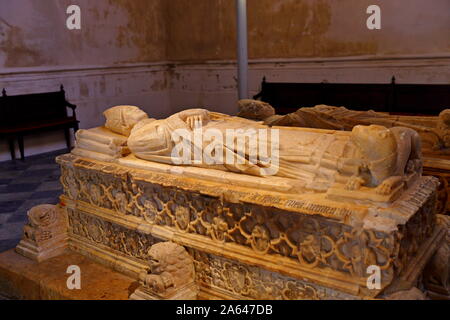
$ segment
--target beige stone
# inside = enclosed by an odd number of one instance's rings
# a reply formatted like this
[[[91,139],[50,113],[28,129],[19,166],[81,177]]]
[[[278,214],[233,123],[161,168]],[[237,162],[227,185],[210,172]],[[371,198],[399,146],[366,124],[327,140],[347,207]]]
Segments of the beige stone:
[[[61,167],[64,195],[60,198],[67,218],[70,249],[141,282],[132,295],[131,299],[193,299],[198,286],[198,299],[379,299],[420,285],[427,264],[439,255],[448,230],[436,222],[435,208],[438,182],[436,178],[422,176],[422,156],[417,134],[408,128],[387,128],[379,126],[358,126],[351,132],[297,128],[280,128],[280,174],[274,176],[257,174],[248,168],[259,165],[249,162],[243,166],[225,167],[172,164],[172,132],[178,128],[191,132],[200,126],[219,129],[234,128],[268,128],[263,124],[194,108],[174,115],[167,119],[139,121],[133,128],[127,142],[131,155],[106,162],[84,155],[69,154],[56,158]],[[368,286],[369,268],[379,267],[380,283],[374,289]],[[180,277],[180,269],[185,277]]]
[[[147,255],[148,269],[143,269],[139,274],[140,285],[130,297],[131,300],[197,300],[198,290],[195,280],[195,271],[192,257],[187,252],[183,247],[171,242],[162,242],[153,245],[149,250]]]
[[[255,161],[251,161],[250,142],[239,145],[224,139],[219,149],[224,160],[230,152],[236,160],[234,163],[214,163],[210,165],[195,162],[193,150],[186,158],[194,166],[248,174],[258,176],[265,176],[268,180],[273,175],[294,180],[297,186],[318,191],[329,191],[330,196],[378,201],[390,201],[397,197],[402,188],[413,183],[422,170],[420,139],[412,129],[395,127],[390,129],[374,125],[366,127],[356,126],[351,133],[331,131],[302,130],[279,127],[272,129],[266,126],[225,116],[212,119],[208,111],[203,109],[185,110],[166,119],[137,125],[133,130],[128,140],[128,146],[135,157],[145,160],[169,164],[176,163],[173,154],[176,144],[172,137],[177,130],[182,130],[195,137],[195,124],[200,125],[203,131],[213,130],[225,137],[229,129],[238,129],[246,131],[268,130],[266,141],[256,136],[249,137],[256,139],[258,145],[270,149],[277,143],[277,161],[268,167],[260,153]],[[202,149],[208,148],[208,142],[202,141]],[[241,133],[236,139],[245,139],[245,133]],[[277,142],[273,141],[273,131],[277,134]]]
[[[281,126],[315,128],[352,131],[356,125],[380,125],[390,128],[397,126],[406,127],[417,131],[421,138],[422,153],[424,154],[424,174],[436,176],[441,182],[439,190],[438,213],[450,214],[450,165],[448,160],[450,155],[449,135],[450,131],[450,110],[445,110],[437,117],[402,116],[392,115],[371,111],[356,111],[340,107],[321,105],[311,108],[301,108],[295,112],[284,116],[278,115],[267,116],[265,111],[268,107],[257,101],[246,100],[238,102],[241,110],[239,115],[261,121],[270,126]],[[248,116],[250,113],[258,116]]]
[[[251,102],[253,100],[243,100],[247,103],[239,102],[241,109],[239,116],[247,117],[253,120],[259,120],[270,126],[287,126],[351,131],[356,125],[381,125],[389,128],[398,126],[411,128],[415,130],[420,134],[423,141],[424,154],[433,154],[437,153],[450,154],[450,110],[444,110],[439,116],[429,121],[420,121],[419,117],[397,116],[371,111],[360,111],[350,110],[344,107],[337,107],[324,105],[320,105],[310,108],[300,108],[296,112],[283,116],[268,116],[265,111],[268,107],[257,101]],[[254,117],[248,117],[246,113],[247,109],[258,116]]]
[[[238,116],[244,118],[255,120],[262,120],[271,117],[275,115],[275,109],[269,104],[261,101],[255,100],[246,99],[238,101],[239,112]]]
[[[68,250],[62,254],[44,261],[38,262],[22,256],[13,250],[0,253],[0,292],[11,299],[30,300],[128,300],[129,295],[136,287],[137,283],[136,279],[121,274],[93,261],[88,257],[73,252]],[[67,285],[69,275],[67,272],[68,266],[77,265],[81,271],[81,288],[77,290],[70,290]]]
[[[137,107],[133,106],[116,106],[105,111],[104,115],[106,119],[105,127],[116,133],[126,136],[128,136],[135,125],[140,121],[148,118],[148,115]]]
[[[66,217],[61,207],[53,205],[40,205],[29,210],[27,214],[29,222],[24,228],[22,239],[15,250],[20,254],[36,261],[40,262],[59,255],[63,253],[67,247],[68,236],[67,235],[67,222]]]
[[[77,131],[76,136],[76,146],[71,152],[74,154],[87,157],[101,161],[113,161],[121,157],[128,155],[130,152],[127,146],[127,137],[123,135],[115,133],[105,127],[99,127],[86,130],[84,129]]]
[[[436,229],[433,221],[436,184],[435,178],[421,178],[391,203],[369,203],[327,199],[325,194],[282,192],[250,186],[245,187],[178,173],[174,170],[156,170],[150,166],[143,169],[120,164],[104,163],[67,154],[57,160],[62,165],[62,178],[65,194],[62,198],[69,217],[70,245],[72,249],[123,273],[138,279],[142,269],[148,268],[147,259],[148,248],[161,241],[170,241],[185,247],[194,259],[196,282],[200,288],[199,298],[246,299],[351,299],[376,297],[380,290],[367,290],[365,271],[370,264],[382,266],[382,289],[387,287],[397,279],[414,284],[420,276],[424,266],[434,253],[443,236],[440,229]],[[240,174],[223,172],[230,175],[243,176]]]

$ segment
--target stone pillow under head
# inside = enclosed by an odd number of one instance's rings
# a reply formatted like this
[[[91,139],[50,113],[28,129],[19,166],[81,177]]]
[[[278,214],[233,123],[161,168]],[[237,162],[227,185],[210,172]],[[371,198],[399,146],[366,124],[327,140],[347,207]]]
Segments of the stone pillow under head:
[[[140,121],[148,118],[148,115],[143,111],[137,107],[133,106],[116,106],[105,111],[104,115],[106,119],[105,127],[114,132],[122,135],[129,136],[134,126]]]

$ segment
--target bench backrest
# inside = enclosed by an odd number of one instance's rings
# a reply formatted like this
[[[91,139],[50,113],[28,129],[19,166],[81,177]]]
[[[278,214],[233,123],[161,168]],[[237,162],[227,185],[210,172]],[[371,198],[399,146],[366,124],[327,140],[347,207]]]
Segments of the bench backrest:
[[[321,104],[336,106],[343,106],[355,110],[367,110],[371,109],[375,111],[408,114],[438,115],[442,110],[450,108],[450,85],[396,84],[394,77],[391,83],[381,84],[303,83],[273,83],[263,80],[261,92],[253,98],[270,103],[280,115],[296,111],[301,107],[311,107]]]
[[[450,85],[434,85],[412,84],[401,84],[395,86],[394,97],[394,103],[393,112],[400,113],[420,114],[433,115],[437,115],[444,110],[450,108]]]
[[[12,126],[21,124],[36,123],[43,121],[63,119],[67,117],[67,103],[64,90],[56,92],[9,96],[3,94],[0,98],[0,126]]]

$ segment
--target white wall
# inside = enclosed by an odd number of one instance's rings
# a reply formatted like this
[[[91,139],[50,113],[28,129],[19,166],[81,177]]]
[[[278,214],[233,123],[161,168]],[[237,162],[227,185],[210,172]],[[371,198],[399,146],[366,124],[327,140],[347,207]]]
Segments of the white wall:
[[[235,2],[230,0],[46,0],[1,0],[0,15],[0,88],[6,87],[10,95],[58,90],[60,84],[64,84],[69,101],[78,105],[77,113],[81,129],[103,124],[102,112],[109,107],[121,104],[133,104],[141,107],[153,117],[163,117],[185,108],[194,107],[207,107],[212,110],[232,114],[237,112],[237,84],[236,65],[232,60],[235,56]],[[249,0],[249,51],[251,59],[249,88],[251,96],[259,91],[262,78],[266,75],[267,81],[290,82],[319,82],[388,83],[394,74],[398,83],[450,83],[450,0],[379,0],[375,2],[368,0]],[[25,138],[25,153],[29,155],[65,148],[63,132],[56,132]],[[82,11],[82,30],[70,31],[65,28],[66,9],[69,4],[79,4]],[[371,4],[379,4],[382,9],[382,29],[375,31],[366,29],[367,7]],[[6,142],[0,140],[0,161],[10,159]]]
[[[166,0],[40,0],[0,0],[0,89],[5,87],[9,95],[55,91],[59,90],[60,83],[64,85],[70,102],[78,105],[77,114],[83,128],[100,125],[103,121],[102,112],[108,107],[120,104],[137,104],[155,116],[164,116],[170,113],[168,98],[169,79],[167,69],[166,57],[166,26],[164,16]],[[63,132],[25,137],[25,154],[31,155],[65,147]],[[72,3],[81,7],[81,30],[70,30],[66,27],[67,9]],[[0,141],[0,161],[9,159],[9,151],[5,141]]]
[[[232,61],[216,61],[200,64],[172,63],[154,63],[127,65],[119,67],[91,67],[76,69],[31,70],[0,75],[0,87],[7,87],[9,95],[58,90],[60,84],[64,84],[69,101],[78,106],[77,113],[81,128],[90,128],[104,123],[102,112],[112,106],[123,104],[137,105],[147,112],[151,117],[162,118],[186,108],[205,107],[211,110],[231,114],[237,113],[237,95],[236,64]],[[252,60],[250,64],[250,96],[259,92],[261,82],[264,75],[270,82],[321,82],[325,80],[329,82],[358,83],[389,83],[392,76],[396,77],[398,83],[413,83],[446,84],[450,83],[450,56],[397,56],[380,59],[375,57],[357,57],[353,58]],[[27,156],[65,148],[64,136],[61,132],[26,137],[25,150]],[[0,161],[10,159],[6,141],[0,141]]]
[[[127,104],[139,106],[154,117],[164,117],[171,114],[168,91],[170,79],[167,70],[167,64],[153,63],[155,64],[139,64],[117,67],[86,67],[82,69],[28,69],[24,71],[16,71],[6,74],[0,74],[0,88],[6,88],[8,95],[58,91],[60,84],[64,85],[68,101],[77,105],[77,117],[80,122],[80,128],[89,128],[104,124],[102,112],[108,108],[116,105]],[[50,132],[39,135],[25,136],[25,155],[27,156],[65,148],[64,132]],[[0,139],[0,162],[10,158],[8,146],[6,141]]]
[[[382,59],[369,56],[365,57],[312,59],[263,59],[250,61],[249,82],[250,97],[260,92],[262,79],[265,75],[268,82],[307,82],[318,83],[325,81],[332,83],[390,83],[392,76],[396,77],[397,83],[437,84],[450,84],[450,55],[444,56],[403,56],[387,57]],[[175,67],[170,94],[171,109],[177,111],[186,106],[207,106],[212,110],[233,114],[237,113],[237,95],[236,64],[231,61],[215,62],[195,65],[179,64]]]

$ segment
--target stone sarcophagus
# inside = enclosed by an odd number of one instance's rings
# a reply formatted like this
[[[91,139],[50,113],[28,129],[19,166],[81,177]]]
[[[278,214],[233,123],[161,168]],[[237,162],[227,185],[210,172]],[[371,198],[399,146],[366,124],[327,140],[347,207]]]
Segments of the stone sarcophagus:
[[[69,247],[126,274],[137,276],[145,266],[145,256],[149,246],[162,241],[171,241],[186,247],[194,259],[197,281],[200,288],[200,298],[253,299],[328,299],[375,298],[387,287],[406,282],[414,285],[419,278],[422,270],[444,235],[445,230],[435,227],[436,179],[424,176],[390,205],[382,205],[333,201],[320,194],[290,194],[237,186],[194,178],[202,169],[184,167],[184,174],[172,174],[173,166],[154,163],[143,170],[119,164],[106,163],[70,155],[58,157],[62,170],[62,181],[65,192],[61,199],[68,216],[69,226]],[[367,289],[369,266],[380,267],[381,284],[378,289]],[[255,178],[255,183],[264,183]]]
[[[438,297],[449,297],[447,236],[448,228],[436,214],[438,178],[422,176],[423,161],[417,132],[405,127],[357,126],[351,132],[295,128],[270,128],[260,123],[198,109],[187,110],[162,120],[150,119],[137,107],[121,106],[106,111],[106,127],[80,131],[77,135],[77,146],[72,153],[56,158],[61,167],[61,180],[64,190],[58,210],[66,224],[67,235],[61,245],[139,281],[139,286],[130,299],[382,299],[414,296],[430,287]]]

